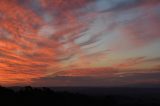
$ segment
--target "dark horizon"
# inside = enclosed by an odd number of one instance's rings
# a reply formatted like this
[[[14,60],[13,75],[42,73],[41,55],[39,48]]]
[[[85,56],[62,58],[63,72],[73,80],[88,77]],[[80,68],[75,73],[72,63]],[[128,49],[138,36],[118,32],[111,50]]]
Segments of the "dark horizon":
[[[154,89],[152,88],[148,89],[124,88],[120,88],[122,89],[117,88],[113,89],[114,88],[109,88],[104,90],[87,88],[77,89],[78,88],[74,89],[72,87],[72,90],[62,89],[63,90],[57,89],[57,90],[53,88],[54,89],[43,87],[39,88],[29,87],[31,86],[27,86],[19,89],[0,87],[0,100],[1,98],[0,104],[3,105],[27,106],[34,105],[61,105],[75,105],[79,106],[86,105],[93,106],[97,106],[101,105],[101,106],[105,105],[114,106],[120,106],[124,105],[137,106],[156,106],[160,105],[160,88],[158,89]]]

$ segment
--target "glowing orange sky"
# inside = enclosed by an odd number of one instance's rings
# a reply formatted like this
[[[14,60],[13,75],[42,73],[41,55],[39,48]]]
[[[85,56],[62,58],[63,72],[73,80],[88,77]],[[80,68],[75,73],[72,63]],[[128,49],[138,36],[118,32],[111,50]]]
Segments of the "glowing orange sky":
[[[159,74],[160,55],[160,30],[159,32],[160,24],[160,4],[159,0],[123,0],[110,2],[109,0],[104,0],[100,1],[96,0],[36,0],[0,0],[0,84],[5,85],[14,85],[37,84],[37,86],[45,85],[46,86],[54,86],[62,84],[63,85],[74,85],[76,82],[72,77],[79,79],[78,81],[79,85],[85,85],[85,78],[93,78],[101,83],[100,85],[107,85],[107,81],[121,77],[130,79],[129,75],[132,74],[136,77],[137,73],[144,73],[146,75]],[[55,80],[58,77],[66,77],[70,79],[68,84],[65,79],[55,82],[50,80],[46,81],[47,78]],[[156,78],[150,79],[141,78],[139,82],[150,82],[152,79],[159,83],[160,79]],[[122,82],[115,82],[114,84],[121,85]],[[86,79],[89,83],[90,80]]]

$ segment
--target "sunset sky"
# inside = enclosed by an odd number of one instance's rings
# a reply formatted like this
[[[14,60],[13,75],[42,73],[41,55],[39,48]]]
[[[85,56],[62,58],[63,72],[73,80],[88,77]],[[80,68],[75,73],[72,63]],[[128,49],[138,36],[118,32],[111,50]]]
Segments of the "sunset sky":
[[[26,85],[39,86],[118,86],[147,85],[160,84],[160,0],[0,0],[0,85],[7,86],[22,86]]]

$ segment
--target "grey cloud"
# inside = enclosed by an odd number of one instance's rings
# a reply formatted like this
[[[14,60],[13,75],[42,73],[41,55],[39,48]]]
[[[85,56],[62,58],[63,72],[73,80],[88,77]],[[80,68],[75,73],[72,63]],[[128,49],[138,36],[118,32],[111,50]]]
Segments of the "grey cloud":
[[[147,84],[147,86],[151,87],[153,83],[158,85],[160,82],[160,72],[156,71],[158,72],[139,73],[134,73],[126,74],[123,76],[119,76],[105,77],[93,77],[87,76],[83,77],[73,76],[63,76],[49,77],[45,77],[37,79],[33,79],[33,85],[48,86],[106,86],[110,87],[115,86],[134,86],[136,84]]]

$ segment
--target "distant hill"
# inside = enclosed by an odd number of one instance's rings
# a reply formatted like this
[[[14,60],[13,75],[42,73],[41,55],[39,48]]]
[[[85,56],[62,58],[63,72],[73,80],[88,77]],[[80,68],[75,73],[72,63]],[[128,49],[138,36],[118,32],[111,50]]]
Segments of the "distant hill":
[[[76,106],[86,106],[84,105],[93,106],[143,106],[160,106],[160,88],[140,88],[114,87],[110,88],[102,87],[49,87],[51,88],[43,87],[33,87],[28,86],[24,87],[11,87],[7,88],[3,87],[0,87],[0,106],[9,106],[13,105],[18,106],[27,106],[34,105],[38,106],[40,105],[51,106],[51,105],[55,106],[59,105]]]

